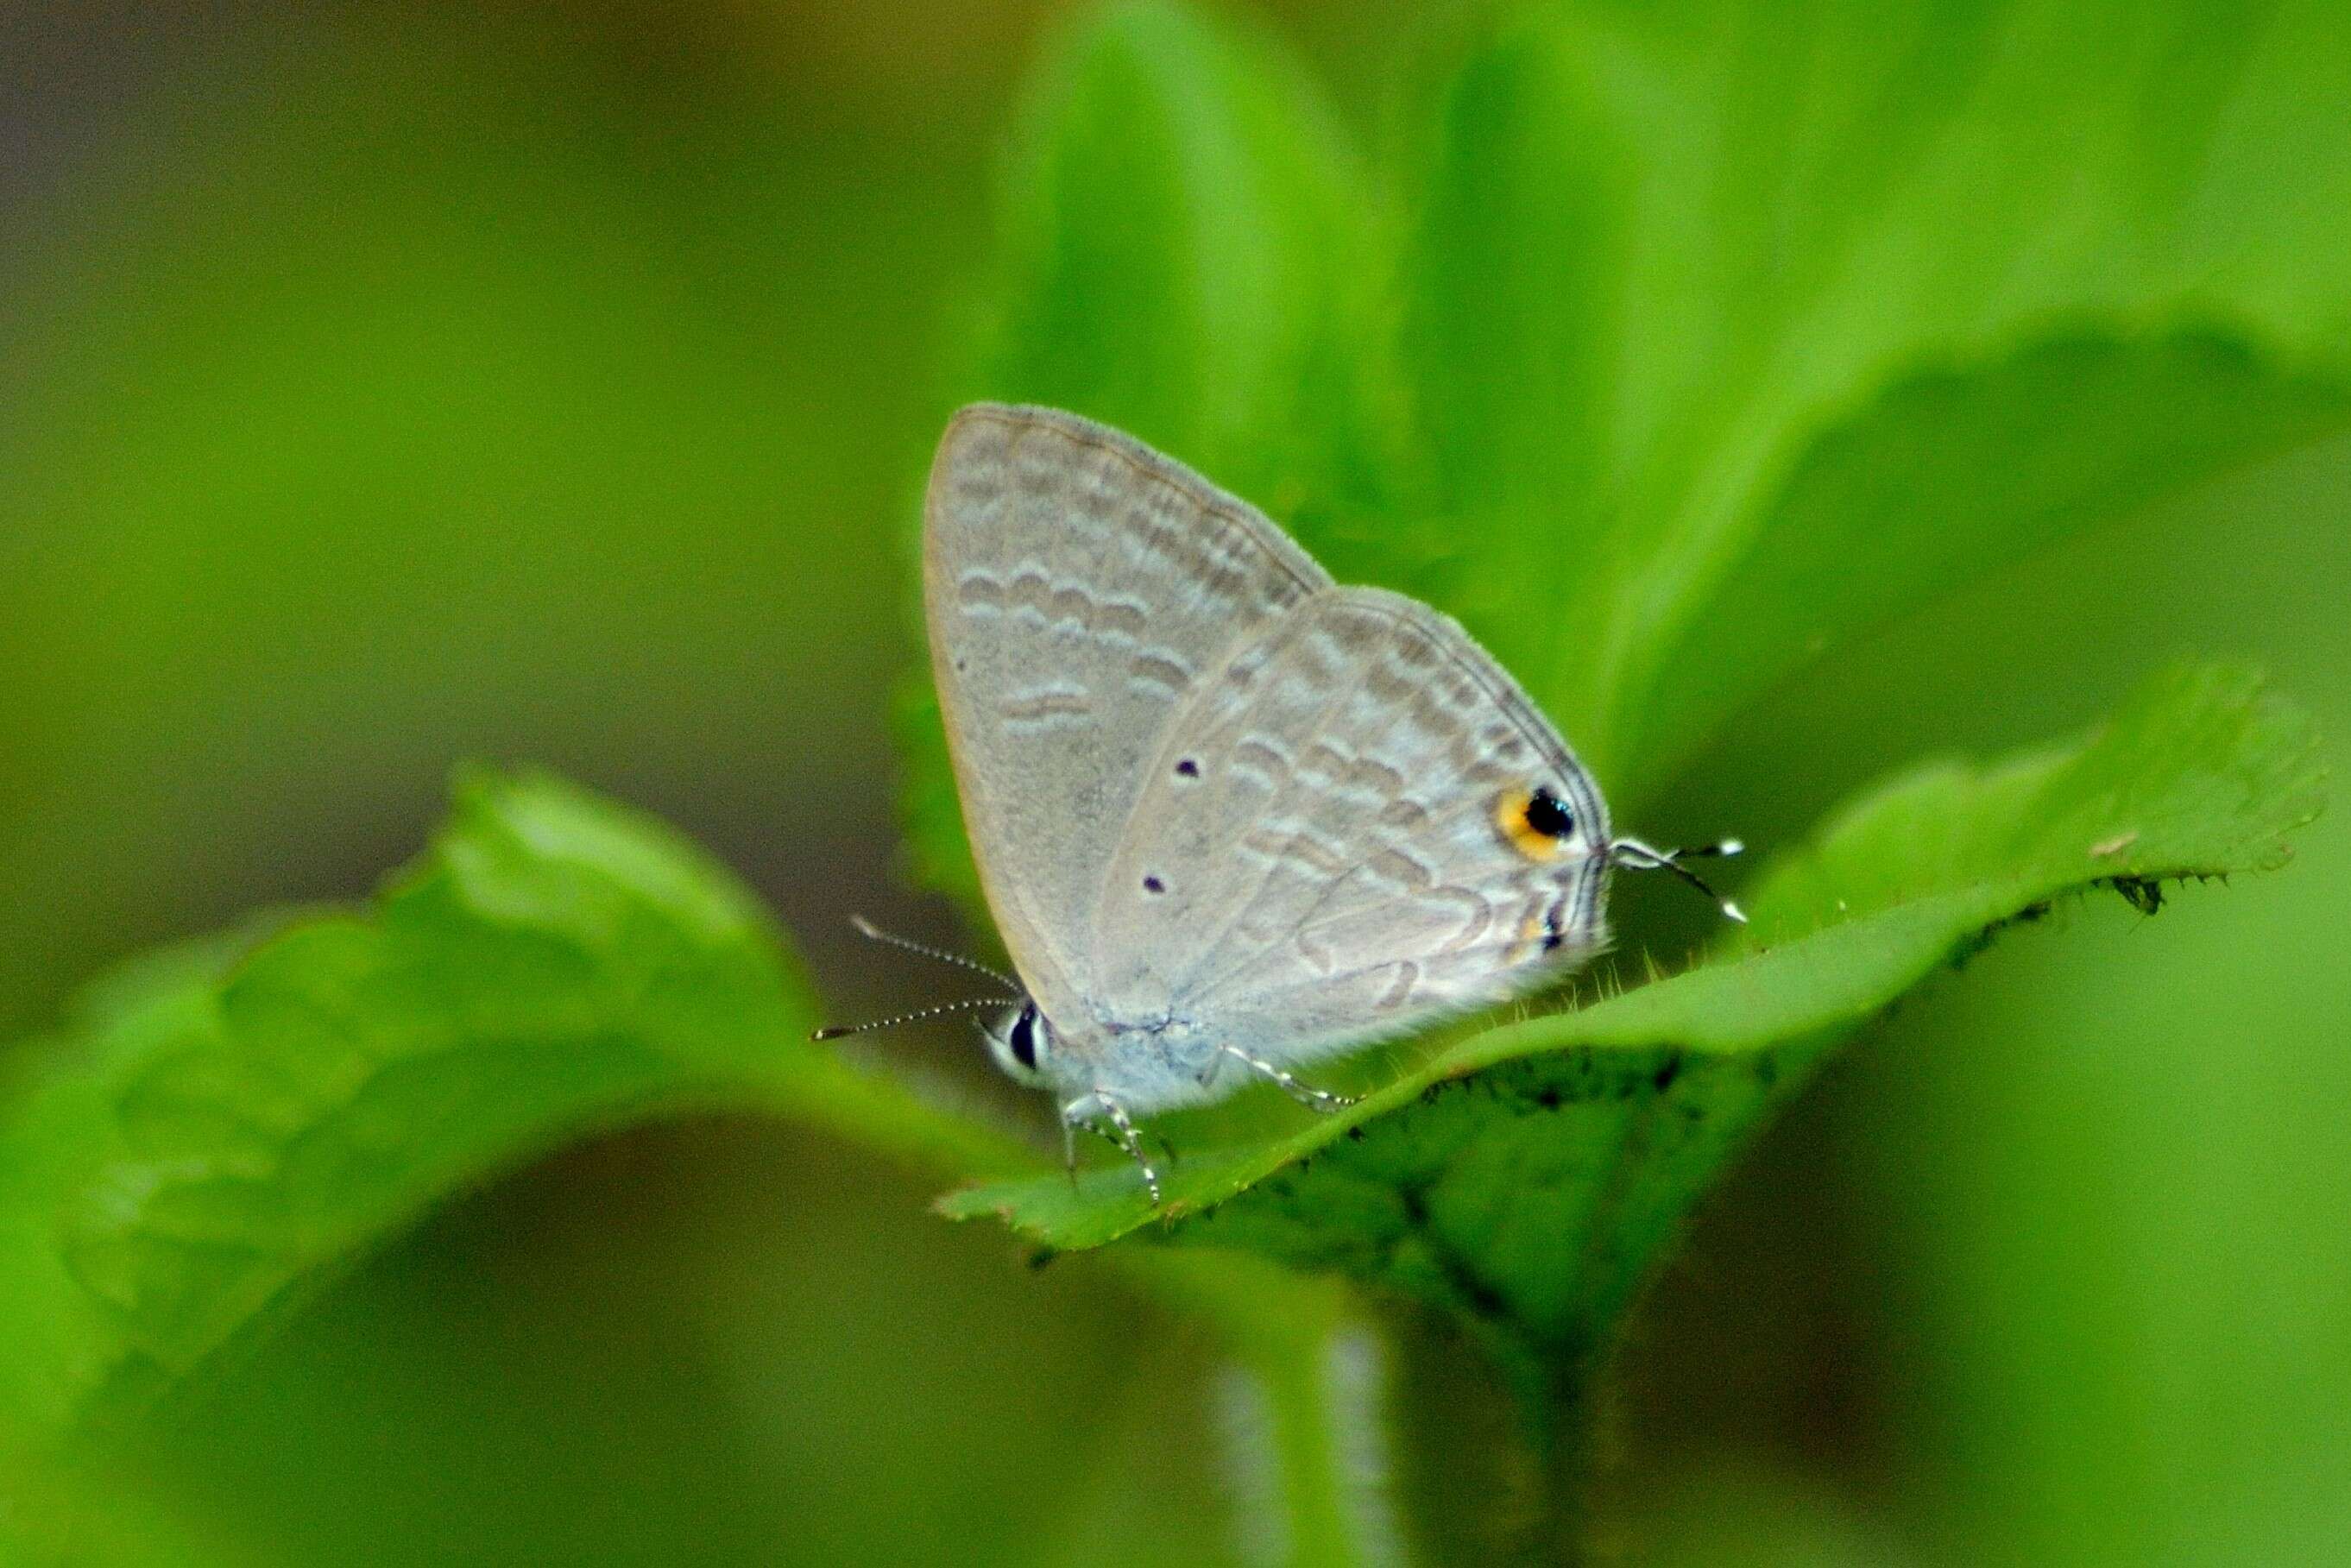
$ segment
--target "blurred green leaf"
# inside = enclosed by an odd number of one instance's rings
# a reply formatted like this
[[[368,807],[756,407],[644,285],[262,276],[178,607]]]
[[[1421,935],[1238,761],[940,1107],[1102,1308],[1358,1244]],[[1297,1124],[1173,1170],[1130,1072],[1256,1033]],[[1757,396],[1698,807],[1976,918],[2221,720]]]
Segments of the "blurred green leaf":
[[[1625,243],[1620,150],[1608,143],[1584,69],[1554,28],[1523,25],[1470,57],[1441,93],[1416,217],[1397,271],[1402,324],[1395,365],[1414,414],[1419,471],[1386,538],[1388,555],[1364,562],[1383,581],[1443,602],[1512,669],[1547,678],[1544,659],[1562,635],[1552,609],[1588,583],[1596,562],[1576,545],[1602,502],[1614,377],[1613,338],[1619,290],[1608,272]],[[1594,624],[1579,618],[1573,640],[1595,653]]]
[[[0,1515],[0,1561],[30,1568],[227,1568],[250,1558],[225,1548],[104,1467],[43,1457],[12,1461],[6,1472]]]
[[[1360,284],[1366,203],[1338,127],[1301,71],[1265,39],[1210,26],[1183,7],[1154,4],[1113,6],[1061,39],[1041,68],[1002,202],[1003,251],[976,372],[989,395],[1084,409],[1266,493],[1289,477],[1270,434],[1294,428],[1339,389],[1314,385],[1315,374],[1344,366],[1340,337]]]
[[[2068,534],[2142,508],[2215,475],[2341,427],[2351,413],[2351,382],[2292,372],[2237,338],[2195,331],[2129,340],[2090,337],[2046,340],[1989,364],[1918,372],[1811,444],[1769,505],[1767,516],[1686,627],[1643,698],[1628,700],[1627,718],[1644,737],[1622,768],[1634,788],[1655,788],[1730,712],[1823,651]]]
[[[16,1053],[20,1076],[0,1106],[0,1291],[11,1303],[11,1332],[0,1351],[0,1449],[152,1404],[429,1205],[591,1129],[704,1105],[750,1105],[808,1117],[946,1167],[1018,1168],[1025,1159],[983,1132],[946,1121],[810,1043],[807,990],[765,915],[721,867],[651,820],[543,777],[480,775],[461,787],[453,820],[429,853],[362,913],[298,915],[274,935],[248,934],[158,955],[93,990],[76,1030]]]
[[[1574,1364],[1600,1343],[1705,1185],[1825,1049],[2004,923],[2040,914],[2059,895],[2108,883],[2151,909],[2162,881],[2281,864],[2284,833],[2314,817],[2322,800],[2312,727],[2246,674],[2179,671],[2152,681],[2107,724],[2081,742],[1978,769],[1948,764],[1923,768],[1871,792],[1839,813],[1811,849],[1777,868],[1757,894],[1750,930],[1696,968],[1581,1008],[1460,1038],[1352,1110],[1259,1144],[1186,1157],[1166,1179],[1177,1240],[1259,1249],[1292,1262],[1359,1275],[1458,1312],[1491,1331],[1502,1346]],[[1153,1220],[1131,1167],[1092,1171],[1078,1186],[1046,1177],[968,1189],[943,1202],[953,1216],[997,1215],[1052,1246],[1098,1246]]]
[[[1729,714],[1803,662],[2020,554],[2351,421],[2351,169],[2335,110],[2351,87],[2338,15],[2325,5],[2043,4],[1931,6],[1896,16],[1823,3],[1761,11],[1721,4],[1531,8],[1470,57],[1443,98],[1400,287],[1407,327],[1399,361],[1419,431],[1398,534],[1448,529],[1459,553],[1442,571],[1412,574],[1421,547],[1379,568],[1380,580],[1446,602],[1523,678],[1624,805],[1650,794]]]
[[[120,90],[71,113],[72,179],[20,169],[0,254],[0,664],[15,676],[0,736],[0,1036],[45,1026],[78,978],[137,947],[220,925],[255,900],[315,897],[361,886],[432,824],[454,756],[526,757],[685,814],[762,885],[800,889],[792,857],[837,838],[877,865],[896,839],[876,790],[891,746],[876,691],[906,663],[872,519],[889,513],[928,412],[936,307],[984,225],[985,127],[999,115],[980,14],[928,31],[851,20],[955,67],[915,122],[792,50],[765,48],[773,16],[713,14],[693,46],[652,52],[616,16],[568,27],[555,12],[436,8],[391,18],[335,5],[155,33]],[[121,44],[97,17],[44,45],[94,61]],[[785,824],[778,800],[837,806]],[[820,893],[791,919],[837,918]]]
[[[1039,1156],[1006,1137],[937,1112],[810,1042],[808,991],[763,910],[723,868],[654,821],[546,777],[481,774],[465,783],[437,842],[366,911],[292,913],[141,958],[91,987],[68,1030],[11,1053],[16,1078],[0,1088],[0,1280],[12,1330],[0,1354],[0,1476],[42,1485],[59,1439],[108,1429],[202,1389],[225,1353],[252,1342],[374,1246],[434,1205],[564,1142],[633,1121],[703,1108],[739,1107],[793,1116],[937,1173],[1033,1171]],[[1328,1562],[1356,1561],[1345,1458],[1315,1357],[1363,1329],[1343,1288],[1231,1260],[1145,1253],[1123,1260],[1127,1279],[1215,1326],[1236,1367],[1262,1382],[1276,1444],[1257,1483],[1279,1499],[1283,1528],[1312,1539]],[[62,1488],[41,1517],[0,1521],[0,1542],[82,1529],[89,1499]]]

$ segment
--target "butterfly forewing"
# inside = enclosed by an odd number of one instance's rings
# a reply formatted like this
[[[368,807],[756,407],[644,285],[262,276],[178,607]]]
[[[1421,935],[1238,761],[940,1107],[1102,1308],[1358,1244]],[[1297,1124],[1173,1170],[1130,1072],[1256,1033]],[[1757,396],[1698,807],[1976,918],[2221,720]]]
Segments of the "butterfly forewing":
[[[1097,988],[1087,967],[1102,882],[1171,719],[1237,646],[1331,580],[1313,561],[1254,509],[1120,433],[1057,411],[979,403],[962,411],[949,426],[935,460],[925,505],[925,598],[935,680],[973,852],[1010,954],[1048,1015],[1075,1019]]]
[[[1512,994],[1555,967],[1586,956],[1604,939],[1599,904],[1608,830],[1597,789],[1518,686],[1455,622],[1418,603],[1375,589],[1328,589],[1281,616],[1205,680],[1159,744],[1131,819],[1103,876],[1091,967],[1105,1010],[1122,1019],[1181,1019],[1276,1061],[1299,1060]],[[1562,810],[1536,812],[1545,826],[1574,825],[1555,838],[1528,829],[1522,816],[1540,790]]]

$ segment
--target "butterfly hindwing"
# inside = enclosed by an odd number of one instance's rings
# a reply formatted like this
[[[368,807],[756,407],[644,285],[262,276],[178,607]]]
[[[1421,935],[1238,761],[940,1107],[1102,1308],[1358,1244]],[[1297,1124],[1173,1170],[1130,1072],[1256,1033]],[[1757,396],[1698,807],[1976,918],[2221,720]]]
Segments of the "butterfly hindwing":
[[[1451,620],[1411,600],[1373,588],[1328,589],[1282,614],[1201,685],[1163,737],[1102,883],[1092,966],[1107,1014],[1144,1025],[1170,1015],[1274,1061],[1297,1061],[1507,997],[1605,941],[1600,906],[1609,832],[1598,789],[1513,680]]]

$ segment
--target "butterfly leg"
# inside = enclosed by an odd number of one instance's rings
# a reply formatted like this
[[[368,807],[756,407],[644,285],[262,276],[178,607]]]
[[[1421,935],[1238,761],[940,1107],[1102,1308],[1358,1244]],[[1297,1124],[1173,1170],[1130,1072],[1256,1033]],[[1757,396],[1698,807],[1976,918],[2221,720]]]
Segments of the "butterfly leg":
[[[1334,1112],[1355,1103],[1357,1098],[1311,1087],[1301,1082],[1287,1071],[1229,1044],[1218,1047],[1219,1056],[1231,1056],[1249,1070],[1278,1085],[1294,1101],[1325,1113]]]
[[[1117,1101],[1097,1092],[1094,1098],[1116,1131],[1116,1140],[1139,1168],[1153,1207],[1156,1209],[1162,1206],[1162,1195],[1157,1175],[1143,1149],[1139,1137],[1128,1113]]]
[[[1161,1191],[1157,1173],[1143,1151],[1140,1137],[1127,1113],[1117,1102],[1098,1092],[1070,1102],[1061,1107],[1068,1156],[1071,1163],[1071,1179],[1075,1181],[1075,1131],[1081,1127],[1114,1145],[1134,1161],[1140,1170],[1154,1207],[1161,1207]],[[1107,1119],[1113,1124],[1106,1130],[1097,1117]]]

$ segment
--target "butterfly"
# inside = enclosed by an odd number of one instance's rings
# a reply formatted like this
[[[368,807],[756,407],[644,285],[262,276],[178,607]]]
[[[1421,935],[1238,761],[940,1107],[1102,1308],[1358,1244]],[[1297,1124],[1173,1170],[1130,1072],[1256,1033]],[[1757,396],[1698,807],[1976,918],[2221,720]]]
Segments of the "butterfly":
[[[1301,1082],[1292,1070],[1553,981],[1605,946],[1608,877],[1614,867],[1667,868],[1699,884],[1679,859],[1738,848],[1666,852],[1612,833],[1602,791],[1516,681],[1447,615],[1378,587],[1341,586],[1264,514],[1127,434],[1056,409],[980,403],[956,414],[937,448],[925,500],[924,591],[933,671],[968,838],[988,903],[1018,972],[1018,999],[983,1032],[996,1061],[1015,1080],[1054,1094],[1073,1162],[1076,1129],[1100,1131],[1134,1159],[1155,1207],[1162,1192],[1135,1122],[1266,1081],[1321,1111],[1349,1102]]]

